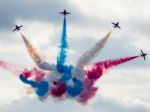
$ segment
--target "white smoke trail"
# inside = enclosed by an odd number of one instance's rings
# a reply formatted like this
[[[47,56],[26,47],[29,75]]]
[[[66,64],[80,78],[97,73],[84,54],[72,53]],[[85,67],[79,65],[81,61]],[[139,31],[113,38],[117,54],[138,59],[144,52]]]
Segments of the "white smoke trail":
[[[24,42],[28,52],[32,59],[37,65],[38,66],[42,69],[47,70],[52,70],[54,67],[54,65],[52,65],[44,61],[44,59],[42,59],[42,57],[40,55],[32,45],[22,33],[21,36]]]
[[[107,33],[106,36],[102,37],[104,38],[102,39],[96,43],[93,47],[88,50],[81,56],[77,62],[76,66],[80,68],[83,68],[83,66],[90,62],[97,54],[104,46],[108,39],[111,34],[111,31]]]

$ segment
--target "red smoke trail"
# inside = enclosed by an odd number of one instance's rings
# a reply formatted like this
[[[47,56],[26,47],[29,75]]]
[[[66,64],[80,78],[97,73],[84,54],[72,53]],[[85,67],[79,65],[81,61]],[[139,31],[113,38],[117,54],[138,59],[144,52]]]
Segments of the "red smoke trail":
[[[29,70],[25,68],[18,65],[18,66],[8,62],[0,60],[0,69],[3,69],[9,72],[18,76],[21,74],[22,74],[27,78],[33,77],[32,78],[32,79],[38,82],[42,81],[43,79],[44,81],[44,77],[46,74],[46,72],[41,69],[34,67],[33,69]]]
[[[103,74],[105,70],[106,70],[114,66],[116,66],[120,64],[122,64],[129,61],[139,57],[140,56],[134,56],[130,57],[123,58],[112,60],[108,60],[96,63],[94,66],[93,68],[92,66],[92,69],[87,71],[87,75],[88,79],[95,80],[99,79]]]
[[[37,82],[39,82],[43,81],[46,74],[46,72],[38,68],[35,68],[34,66],[34,68],[30,70],[26,69],[21,73],[27,78],[31,78],[33,80]]]
[[[67,87],[66,87],[65,83],[63,83],[59,81],[55,81],[54,80],[53,85],[50,91],[50,92],[53,97],[59,97],[63,96],[66,91]]]
[[[91,69],[86,72],[86,76],[87,76],[84,80],[84,89],[81,94],[80,93],[79,99],[78,101],[83,104],[86,103],[87,103],[87,101],[93,97],[96,93],[96,92],[98,89],[99,88],[95,87],[94,86],[95,81],[101,77],[107,69],[117,65],[122,64],[129,61],[139,57],[140,56],[132,56],[134,57],[129,57],[123,58],[112,60],[108,60],[96,63],[92,68],[93,69]]]
[[[89,101],[88,100],[95,96],[96,93],[98,89],[98,87],[94,87],[94,80],[91,80],[87,78],[85,78],[83,82],[84,86],[84,89],[80,95],[78,101],[80,103],[85,104]]]
[[[34,78],[36,82],[38,82],[43,81],[46,74],[46,72],[41,69],[37,68],[33,68],[32,71],[32,73],[36,76]]]
[[[19,66],[17,66],[11,63],[4,61],[0,60],[0,69],[3,69],[14,74],[18,76],[20,75],[20,72],[21,74],[24,69],[22,66],[22,68]]]

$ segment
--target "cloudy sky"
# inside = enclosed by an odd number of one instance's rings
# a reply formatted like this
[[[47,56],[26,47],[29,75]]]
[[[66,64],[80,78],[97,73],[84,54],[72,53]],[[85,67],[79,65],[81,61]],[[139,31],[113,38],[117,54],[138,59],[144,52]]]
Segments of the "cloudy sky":
[[[45,0],[0,0],[0,60],[4,60],[19,64],[30,68],[35,65],[29,56],[21,39],[19,34],[12,32],[15,24],[24,25],[22,32],[32,43],[38,50],[49,62],[54,63],[58,52],[59,41],[61,34],[63,17],[57,13],[65,9],[73,13],[67,17],[67,26],[69,45],[69,50],[68,63],[75,64],[76,61],[82,54],[86,50],[105,35],[108,31],[112,30],[113,32],[108,42],[102,51],[93,61],[93,62],[106,59],[110,59],[135,55],[139,55],[140,48],[146,52],[150,52],[150,6],[149,8],[150,0],[102,0]],[[92,99],[88,105],[83,106],[72,100],[56,101],[51,98],[44,102],[39,102],[35,95],[28,95],[24,94],[22,88],[25,86],[19,81],[17,77],[12,74],[5,72],[7,71],[0,70],[0,112],[50,112],[48,111],[63,112],[103,112],[150,112],[150,106],[150,59],[148,55],[146,62],[139,58],[135,60],[110,70],[99,80],[97,84],[100,88],[97,95]],[[118,22],[119,20],[122,30],[115,30],[112,28],[111,21]]]

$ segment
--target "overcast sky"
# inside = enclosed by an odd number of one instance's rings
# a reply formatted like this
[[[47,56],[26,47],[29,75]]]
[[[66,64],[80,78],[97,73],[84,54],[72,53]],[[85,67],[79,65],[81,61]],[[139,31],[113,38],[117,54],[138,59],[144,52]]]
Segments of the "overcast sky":
[[[67,18],[67,26],[69,46],[68,63],[75,64],[76,61],[82,54],[86,50],[105,35],[108,31],[113,30],[112,34],[103,50],[99,54],[93,61],[94,62],[107,59],[111,59],[129,56],[139,55],[141,49],[148,53],[150,50],[150,6],[149,8],[150,0],[102,0],[41,0],[0,0],[0,60],[4,60],[23,65],[30,68],[36,66],[28,55],[24,45],[18,33],[12,32],[15,24],[24,25],[22,32],[32,43],[45,58],[51,63],[55,63],[62,29],[63,17],[57,13],[65,9],[72,13]],[[6,72],[7,71],[0,70],[0,112],[47,112],[52,111],[61,112],[84,112],[82,111],[91,112],[119,112],[117,111],[126,112],[150,112],[150,106],[150,59],[148,54],[146,62],[139,58],[135,60],[110,70],[99,80],[97,84],[100,88],[97,95],[91,101],[87,106],[83,106],[72,100],[56,101],[50,98],[45,102],[41,102],[34,96],[27,95],[22,93],[24,85],[19,81],[18,77]],[[121,30],[113,29],[110,21],[120,22]]]

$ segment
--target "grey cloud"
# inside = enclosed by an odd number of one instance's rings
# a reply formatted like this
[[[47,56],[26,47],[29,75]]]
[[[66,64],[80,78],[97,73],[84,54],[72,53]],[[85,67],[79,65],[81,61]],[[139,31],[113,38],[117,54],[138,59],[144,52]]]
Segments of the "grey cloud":
[[[89,15],[86,15],[80,10],[72,4],[66,0],[54,0],[56,1],[48,0],[42,0],[44,1],[36,0],[14,0],[4,0],[0,1],[0,13],[1,17],[0,22],[0,29],[11,30],[13,29],[15,24],[16,24],[16,20],[21,20],[30,21],[35,20],[47,22],[50,22],[54,24],[58,24],[60,20],[61,15],[57,14],[64,9],[66,9],[73,14],[69,15],[68,22],[72,24],[73,25],[81,26],[81,22],[83,27],[84,26],[87,27],[87,26],[99,28],[106,26],[108,27],[107,20],[108,22],[108,19],[104,20],[105,19],[99,18],[95,18]],[[103,21],[106,21],[106,24],[105,22]]]
[[[131,45],[133,44],[128,44],[134,42],[134,39],[130,38],[132,37],[128,35],[119,35],[123,37],[115,38],[115,34],[117,33],[113,32],[110,38],[103,49],[102,50],[98,55],[92,62],[95,62],[110,59],[124,58],[124,57],[140,55],[140,49],[136,49],[136,48]],[[76,53],[76,57],[72,58],[77,60],[82,54],[82,53],[88,49],[98,41],[97,39],[94,39],[86,37],[80,37],[77,39],[72,39],[69,43],[73,49]],[[140,59],[140,58],[128,63],[127,63],[119,67],[127,68],[136,67],[134,68],[148,67],[150,66],[149,57],[150,56],[147,56],[147,60],[145,61],[142,60],[144,59]]]
[[[2,0],[0,3],[0,13],[1,17],[0,24],[0,28],[8,28],[13,27],[16,21],[16,19],[29,20],[38,20],[45,21],[58,22],[59,18],[58,19],[58,14],[61,10],[66,9],[67,9],[73,13],[74,13],[74,16],[77,16],[79,14],[73,6],[67,0],[61,1],[63,0],[53,0],[55,1],[49,0],[42,0],[44,1],[38,0],[19,0]]]
[[[77,112],[75,111],[82,112],[84,111],[89,112],[124,112],[149,112],[149,109],[140,105],[132,105],[127,106],[120,102],[118,102],[112,99],[100,97],[95,97],[97,98],[95,102],[91,104],[86,105],[84,106],[76,103],[72,101],[55,101],[51,99],[48,100],[50,101],[42,102],[38,101],[37,99],[29,98],[24,98],[20,100],[13,101],[11,104],[5,105],[0,107],[0,110],[3,112],[39,112],[43,111],[46,112],[53,111],[60,112],[58,111],[65,112]]]
[[[2,0],[0,6],[1,21],[0,22],[0,28],[5,28],[9,29],[13,28],[15,23],[16,19],[31,20],[37,20],[47,22],[49,21],[55,23],[53,24],[57,24],[59,20],[60,15],[59,17],[58,13],[59,11],[64,9],[65,8],[69,10],[72,14],[68,19],[68,24],[75,25],[81,29],[82,31],[86,33],[86,31],[84,31],[84,27],[88,27],[88,29],[96,29],[101,28],[105,29],[111,27],[111,25],[109,19],[111,18],[106,18],[106,20],[100,18],[96,18],[89,16],[91,15],[86,15],[82,14],[82,10],[80,13],[79,11],[81,10],[77,10],[78,8],[73,6],[73,4],[72,4],[66,0],[65,1],[59,0],[53,1],[43,0],[42,2],[39,0],[31,0],[33,1],[27,0],[21,0],[23,1],[17,0]],[[133,33],[137,33],[141,34],[137,31],[148,32],[149,32],[148,21],[147,23],[136,21],[129,20],[128,16],[127,18],[128,18],[126,22],[122,20],[120,20],[121,24],[123,28],[122,30],[127,29],[132,30],[130,31],[125,35],[123,34],[121,38],[119,39],[113,39],[113,37],[109,40],[105,47],[95,60],[100,60],[104,59],[117,58],[124,56],[128,56],[132,55],[137,54],[140,52],[136,50],[135,50],[132,45],[129,44],[129,42],[134,41],[129,39],[132,35],[133,34],[130,32],[134,31]],[[70,37],[71,38],[72,38],[69,43],[71,49],[72,48],[77,53],[78,57],[93,44],[97,41],[91,38],[79,37],[79,39],[74,38],[78,35],[74,35],[74,37]],[[7,43],[6,42],[11,36],[6,34],[4,39],[4,37],[0,37],[1,38],[1,43],[3,42]],[[133,64],[131,63],[127,65],[130,66],[130,64],[134,66],[143,66],[140,62],[136,62]],[[16,43],[15,39],[9,39],[13,41],[10,42]],[[150,62],[146,62],[145,66],[150,65]],[[129,33],[131,33],[131,34],[129,38]],[[134,16],[137,17],[137,14]],[[56,43],[55,41],[54,44]]]
[[[148,20],[143,20],[140,18],[138,19],[134,19],[134,22],[133,19],[131,20],[126,21],[124,24],[126,24],[125,28],[129,28],[128,29],[132,34],[136,33],[134,34],[140,34],[138,35],[145,34],[145,37],[142,38],[147,38],[148,37],[149,39],[150,31],[150,21]]]
[[[99,97],[97,98],[101,100],[97,101],[94,105],[93,103],[93,107],[95,111],[96,112],[101,112],[99,111],[104,112],[149,112],[149,109],[146,108],[141,105],[136,104],[138,105],[132,105],[132,104],[129,106],[125,105],[120,102],[118,102],[112,99]]]

